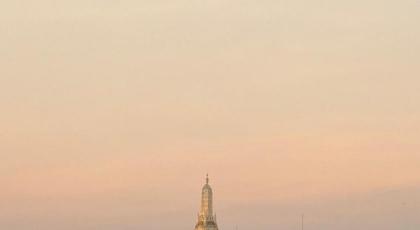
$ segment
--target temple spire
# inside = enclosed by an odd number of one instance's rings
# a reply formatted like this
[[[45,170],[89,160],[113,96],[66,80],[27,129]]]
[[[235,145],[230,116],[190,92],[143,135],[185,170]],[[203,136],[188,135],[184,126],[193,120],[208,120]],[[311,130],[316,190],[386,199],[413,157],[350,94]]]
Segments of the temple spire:
[[[196,225],[195,230],[218,230],[216,219],[215,215],[213,215],[213,194],[211,186],[209,184],[209,178],[207,173],[206,175],[206,182],[202,189],[201,206],[200,213],[199,211],[198,221]]]

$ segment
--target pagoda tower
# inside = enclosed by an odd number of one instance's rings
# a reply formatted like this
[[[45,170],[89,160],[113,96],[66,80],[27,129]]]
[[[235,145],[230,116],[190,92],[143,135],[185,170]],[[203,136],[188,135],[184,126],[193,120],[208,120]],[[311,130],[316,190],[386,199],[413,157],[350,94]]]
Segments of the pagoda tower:
[[[213,215],[213,195],[212,190],[209,184],[209,179],[207,174],[206,179],[206,183],[203,187],[202,189],[201,208],[199,213],[198,214],[198,219],[197,223],[195,227],[195,230],[218,230],[217,224],[216,221],[216,215]]]

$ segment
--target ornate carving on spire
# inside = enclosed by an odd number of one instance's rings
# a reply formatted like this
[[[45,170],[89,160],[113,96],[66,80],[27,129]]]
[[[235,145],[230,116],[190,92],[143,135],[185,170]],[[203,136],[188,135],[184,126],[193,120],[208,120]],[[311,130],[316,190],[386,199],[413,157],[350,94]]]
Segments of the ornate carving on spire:
[[[209,181],[208,174],[206,174],[206,183],[203,187],[202,190],[201,205],[201,209],[199,213],[198,220],[198,221],[195,227],[195,230],[218,230],[216,219],[215,215],[213,215],[213,194],[210,184],[209,186]]]

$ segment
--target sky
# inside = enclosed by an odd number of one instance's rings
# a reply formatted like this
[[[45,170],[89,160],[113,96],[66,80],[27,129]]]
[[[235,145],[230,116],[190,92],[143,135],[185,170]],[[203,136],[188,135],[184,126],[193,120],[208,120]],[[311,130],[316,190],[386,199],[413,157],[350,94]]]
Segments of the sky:
[[[220,230],[255,230],[300,230],[300,215],[305,214],[305,230],[334,230],[415,230],[420,226],[420,0],[355,0],[351,1],[265,0],[33,0],[0,0],[0,227],[9,230],[66,230],[117,229],[172,230],[193,229],[199,208],[201,187],[208,172],[214,192],[214,204]]]

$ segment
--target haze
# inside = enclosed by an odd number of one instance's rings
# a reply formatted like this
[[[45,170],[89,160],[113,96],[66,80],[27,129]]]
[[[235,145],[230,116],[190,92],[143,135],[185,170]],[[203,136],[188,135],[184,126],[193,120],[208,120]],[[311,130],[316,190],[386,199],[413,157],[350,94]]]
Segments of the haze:
[[[305,212],[305,229],[318,230],[332,229],[409,230],[419,229],[420,197],[420,2],[416,0],[356,0],[350,1],[258,0],[190,0],[60,0],[1,0],[0,6],[0,228],[11,230],[89,230],[94,229],[193,230],[199,206],[200,190],[207,172],[214,190],[215,206],[220,230],[256,230],[300,229],[300,215]]]

